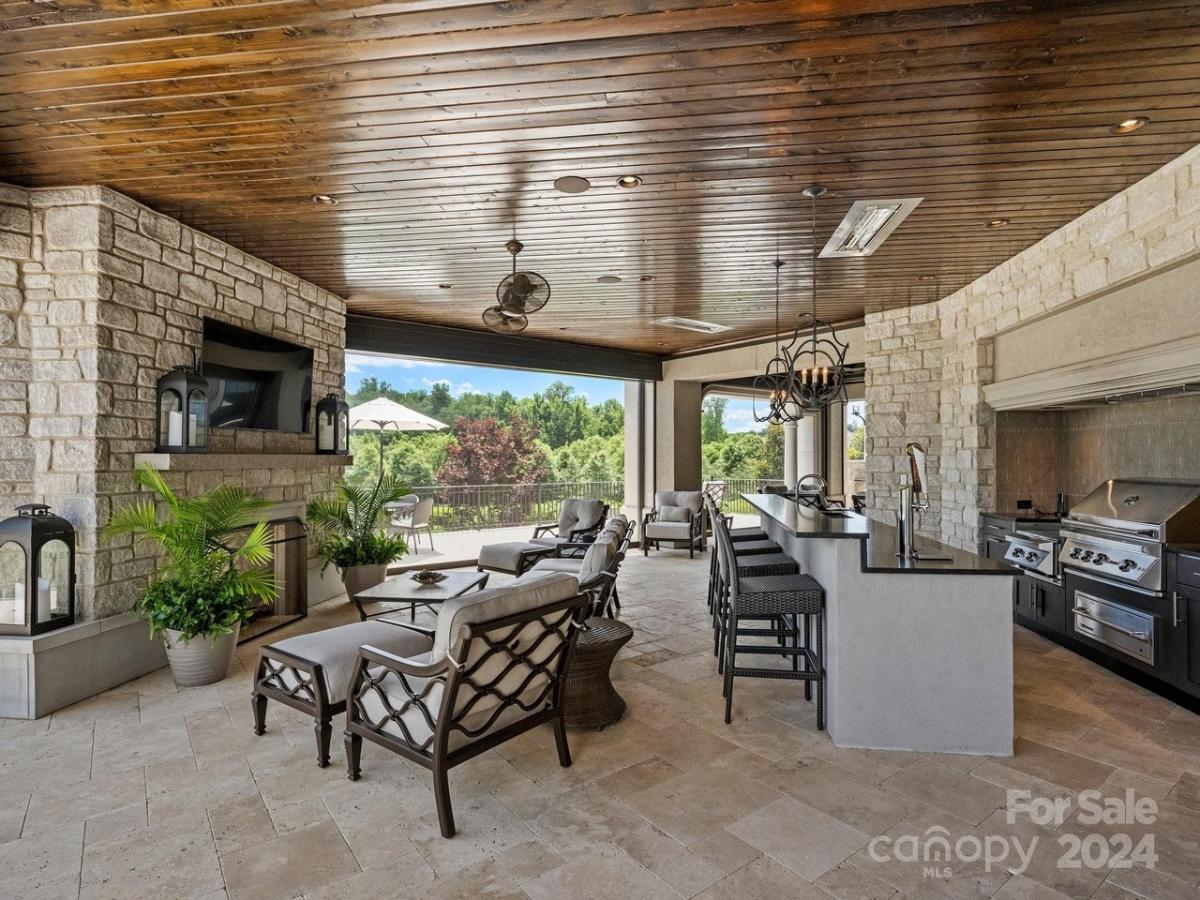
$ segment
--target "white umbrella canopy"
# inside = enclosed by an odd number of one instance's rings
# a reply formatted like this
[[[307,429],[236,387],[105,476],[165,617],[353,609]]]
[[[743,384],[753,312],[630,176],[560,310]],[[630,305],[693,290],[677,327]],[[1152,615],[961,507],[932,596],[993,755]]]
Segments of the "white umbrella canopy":
[[[384,436],[386,431],[411,432],[444,430],[449,426],[386,397],[380,396],[351,408],[349,412],[349,423],[351,431],[378,431],[380,442],[380,478],[382,482],[384,471],[383,446]]]
[[[366,431],[396,431],[400,432],[444,430],[450,426],[405,406],[389,398],[381,396],[351,408],[349,412],[349,421],[351,430]]]

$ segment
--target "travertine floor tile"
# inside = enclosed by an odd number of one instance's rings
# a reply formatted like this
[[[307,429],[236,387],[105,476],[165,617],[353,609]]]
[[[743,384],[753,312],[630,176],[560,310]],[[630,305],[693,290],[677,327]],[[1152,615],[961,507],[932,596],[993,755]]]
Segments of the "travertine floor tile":
[[[630,707],[628,716],[603,731],[571,731],[574,766],[559,768],[551,729],[543,726],[470,761],[450,775],[459,835],[448,842],[439,836],[429,771],[371,744],[364,746],[362,781],[347,781],[336,730],[331,767],[317,769],[311,718],[275,703],[268,706],[267,735],[253,736],[248,696],[257,643],[241,646],[231,678],[213,687],[178,690],[166,668],[37,722],[0,720],[0,896],[29,900],[42,896],[222,900],[228,896],[304,896],[309,900],[369,897],[495,898],[702,897],[734,900],[958,898],[1016,900],[1200,900],[1200,718],[1020,628],[1014,629],[1017,731],[1037,739],[1019,741],[1012,759],[840,749],[815,728],[815,711],[796,682],[739,679],[732,725],[726,727],[703,592],[708,561],[665,552],[629,558],[621,574],[624,617],[636,631],[613,678]],[[862,845],[877,834],[921,836],[935,826],[957,836],[1030,832],[1027,820],[1010,827],[999,812],[1010,788],[1043,797],[1068,797],[1085,787],[1155,797],[1161,808],[1153,829],[1161,861],[1157,867],[1074,873],[1057,869],[1049,840],[1023,876],[961,863],[944,879],[897,860],[874,861]],[[353,621],[354,609],[338,599],[271,638]],[[1112,834],[1126,826],[1085,827],[1070,819],[1057,832]]]
[[[264,843],[220,857],[220,864],[226,887],[232,900],[243,898],[250,900],[287,900],[361,870],[353,855],[335,826],[332,822],[293,832]]]

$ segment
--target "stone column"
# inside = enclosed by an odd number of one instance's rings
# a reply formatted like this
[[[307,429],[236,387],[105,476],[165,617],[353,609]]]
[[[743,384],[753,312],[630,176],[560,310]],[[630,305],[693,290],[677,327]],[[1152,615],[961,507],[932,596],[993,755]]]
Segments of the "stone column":
[[[790,490],[796,486],[797,478],[799,474],[797,466],[797,436],[798,428],[796,422],[785,422],[784,427],[784,450],[783,479],[786,487]]]

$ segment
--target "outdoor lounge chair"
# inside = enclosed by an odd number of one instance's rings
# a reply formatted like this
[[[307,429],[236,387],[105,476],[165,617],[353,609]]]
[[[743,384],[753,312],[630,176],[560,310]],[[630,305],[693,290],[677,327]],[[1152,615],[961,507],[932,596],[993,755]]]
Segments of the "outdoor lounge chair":
[[[370,645],[359,649],[348,687],[345,739],[349,779],[360,778],[361,745],[364,738],[431,770],[441,834],[450,838],[455,832],[448,782],[449,769],[543,723],[553,722],[560,766],[572,764],[561,709],[561,690],[580,622],[586,613],[589,598],[578,590],[576,577],[563,573],[547,573],[499,588],[492,588],[444,602],[433,630],[405,624],[398,625],[433,637],[432,651],[407,658]]]
[[[609,507],[602,499],[567,498],[561,502],[559,522],[535,526],[532,542],[547,545],[552,545],[563,542],[577,542],[586,536],[598,532],[604,523]]]
[[[686,544],[690,557],[694,557],[695,551],[705,549],[703,502],[703,491],[657,491],[654,496],[654,508],[645,516],[642,526],[642,546],[644,554],[648,556],[651,545],[660,550],[662,541]]]

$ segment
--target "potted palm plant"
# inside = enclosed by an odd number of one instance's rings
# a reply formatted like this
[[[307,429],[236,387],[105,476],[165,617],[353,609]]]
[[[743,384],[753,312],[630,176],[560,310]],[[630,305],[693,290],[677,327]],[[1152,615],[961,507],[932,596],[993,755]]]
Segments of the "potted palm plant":
[[[407,485],[389,476],[369,485],[341,484],[336,497],[313,500],[308,507],[308,523],[319,533],[318,554],[324,561],[323,571],[332,563],[339,571],[348,595],[352,596],[384,580],[388,563],[404,555],[408,545],[400,535],[390,534],[382,528],[387,504],[398,499],[408,491]]]
[[[256,608],[275,597],[274,573],[264,568],[274,557],[265,520],[254,521],[270,504],[239,487],[225,484],[194,498],[178,498],[159,472],[145,464],[135,470],[135,482],[152,491],[165,510],[161,518],[157,501],[147,497],[116,510],[102,532],[106,539],[125,534],[158,545],[164,559],[134,606],[134,613],[148,622],[152,638],[162,636],[175,680],[181,686],[208,684],[226,677],[242,622],[250,618]]]

